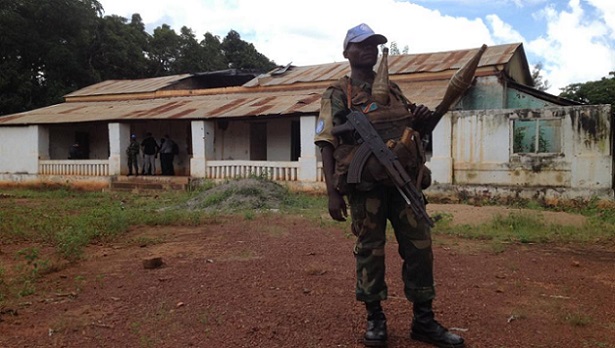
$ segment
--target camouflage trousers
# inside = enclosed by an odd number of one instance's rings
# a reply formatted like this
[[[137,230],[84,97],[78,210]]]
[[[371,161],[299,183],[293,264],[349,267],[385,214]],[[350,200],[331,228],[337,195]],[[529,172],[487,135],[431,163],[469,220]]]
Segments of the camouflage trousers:
[[[133,167],[134,169],[134,174],[138,175],[139,174],[138,165],[138,155],[128,155],[128,162],[129,174],[133,174]]]
[[[353,191],[348,195],[352,221],[352,232],[357,237],[354,252],[356,260],[356,297],[358,301],[369,302],[387,299],[387,286],[385,280],[385,250],[387,221],[391,222],[398,245],[398,252],[403,261],[402,274],[405,295],[411,302],[422,302],[433,299],[435,295],[433,272],[433,257],[430,228],[423,220],[417,221],[411,209],[407,207],[405,202],[396,187],[377,187],[369,191]]]

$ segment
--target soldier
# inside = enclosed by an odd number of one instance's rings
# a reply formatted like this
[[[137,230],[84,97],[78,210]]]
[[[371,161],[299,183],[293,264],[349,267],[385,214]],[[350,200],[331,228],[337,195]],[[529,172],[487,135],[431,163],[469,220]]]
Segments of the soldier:
[[[127,153],[129,171],[128,176],[133,175],[133,167],[134,169],[134,173],[137,177],[139,173],[138,166],[138,159],[140,151],[140,145],[137,139],[135,134],[132,134],[130,138],[130,143],[126,150],[126,155]]]
[[[433,258],[430,228],[426,221],[415,216],[393,184],[384,177],[378,161],[368,160],[359,184],[349,184],[345,181],[349,164],[357,148],[356,137],[351,134],[333,135],[333,127],[346,122],[346,116],[352,111],[357,110],[365,113],[384,141],[399,141],[405,128],[410,126],[421,134],[430,134],[439,120],[427,107],[410,103],[397,85],[385,79],[384,95],[375,96],[377,76],[373,69],[378,59],[378,46],[388,41],[383,35],[375,34],[369,26],[362,24],[348,30],[343,46],[343,55],[350,62],[351,73],[330,86],[322,96],[320,113],[316,128],[315,143],[320,147],[327,190],[329,215],[335,220],[345,221],[347,214],[346,195],[350,209],[353,233],[357,238],[353,252],[356,259],[356,299],[365,303],[367,314],[367,328],[363,339],[365,346],[385,346],[387,341],[386,318],[380,301],[387,300],[387,286],[385,282],[385,247],[387,219],[391,222],[399,246],[398,250],[403,262],[403,277],[405,297],[413,303],[413,318],[410,333],[411,338],[440,347],[465,347],[463,338],[450,332],[435,320],[432,305],[435,295],[433,272]],[[414,145],[419,150],[406,157],[404,165],[418,189],[426,188],[430,181],[423,159],[420,136]]]

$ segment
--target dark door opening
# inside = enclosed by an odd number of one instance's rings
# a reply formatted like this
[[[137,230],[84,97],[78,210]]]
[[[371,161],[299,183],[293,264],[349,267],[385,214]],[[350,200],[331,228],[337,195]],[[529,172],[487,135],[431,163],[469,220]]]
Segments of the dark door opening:
[[[250,123],[250,160],[255,161],[263,161],[267,160],[267,130],[266,123],[262,122],[256,123]]]
[[[290,151],[291,161],[298,161],[301,154],[301,141],[300,126],[300,122],[295,120],[291,122],[290,145]]]

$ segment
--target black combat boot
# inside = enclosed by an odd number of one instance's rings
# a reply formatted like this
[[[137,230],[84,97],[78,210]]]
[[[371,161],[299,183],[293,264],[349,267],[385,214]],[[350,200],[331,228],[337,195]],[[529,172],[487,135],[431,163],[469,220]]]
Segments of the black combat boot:
[[[450,332],[435,320],[432,308],[432,300],[419,303],[414,303],[413,308],[414,316],[411,329],[411,337],[412,339],[428,343],[441,348],[461,348],[465,347],[463,338]]]
[[[368,313],[367,318],[367,328],[363,340],[365,346],[370,347],[385,347],[387,344],[387,333],[386,318],[382,308],[380,302],[371,302],[366,304],[366,308]]]

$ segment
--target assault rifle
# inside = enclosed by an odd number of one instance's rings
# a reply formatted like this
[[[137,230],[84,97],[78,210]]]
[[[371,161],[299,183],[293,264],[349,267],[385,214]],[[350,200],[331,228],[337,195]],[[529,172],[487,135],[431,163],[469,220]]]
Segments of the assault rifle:
[[[356,131],[360,137],[361,144],[354,156],[347,178],[347,183],[359,183],[361,172],[368,157],[372,155],[382,164],[388,176],[392,181],[410,208],[418,219],[423,219],[429,226],[433,227],[434,223],[425,210],[425,205],[422,193],[413,185],[410,175],[406,171],[393,151],[388,147],[365,115],[358,111],[352,111],[347,117],[347,122],[339,126],[335,126],[332,132],[335,135],[350,131]]]

